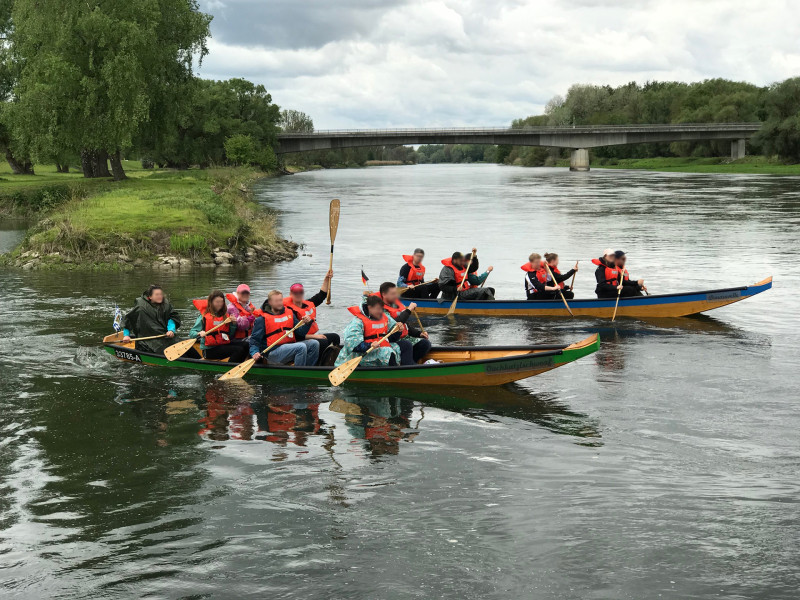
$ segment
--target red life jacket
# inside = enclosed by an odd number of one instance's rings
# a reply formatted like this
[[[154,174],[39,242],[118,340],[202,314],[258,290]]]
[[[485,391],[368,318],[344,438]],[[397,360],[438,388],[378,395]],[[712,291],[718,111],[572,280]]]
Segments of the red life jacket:
[[[554,275],[553,280],[554,284],[555,282],[555,275],[562,275],[558,267],[549,266],[550,270]],[[562,280],[562,282],[556,284],[562,289],[566,288],[565,287],[565,284]],[[546,275],[546,271],[545,269],[545,273]]]
[[[205,336],[204,341],[205,346],[216,346],[230,344],[230,323],[227,323],[215,331]],[[227,318],[227,314],[220,317],[215,316],[209,312],[205,312],[203,316],[204,320],[204,331],[208,331],[220,324]]]
[[[620,283],[620,269],[615,267],[611,267],[605,266],[605,283],[611,285],[618,286]],[[628,280],[629,278],[627,270],[623,268],[624,273],[623,280]]]
[[[240,316],[247,317],[253,315],[255,311],[255,307],[250,302],[247,307],[242,306],[235,294],[231,293],[226,293],[226,299],[235,306],[239,312]],[[234,334],[234,339],[243,339],[249,336],[252,332],[252,326],[246,330],[237,328]]]
[[[192,300],[192,302],[196,309],[202,313],[205,312],[208,303],[206,298],[202,298],[200,299],[196,299]]]
[[[356,306],[348,307],[349,312],[362,321],[364,329],[364,341],[370,343],[378,340],[384,337],[389,331],[387,315],[384,313],[379,321],[364,315],[360,307]],[[389,340],[383,340],[380,345],[384,347],[390,346]]]
[[[451,268],[454,271],[457,287],[462,284],[462,280],[464,280],[464,284],[462,290],[472,287],[468,280],[464,279],[466,272],[466,268],[458,269],[452,262],[452,258],[442,259],[441,263],[447,267]]]
[[[538,293],[538,290],[528,281],[531,273],[534,273],[537,280],[543,284],[547,284],[547,275],[541,264],[539,269],[534,272],[530,262],[528,262],[519,267],[528,274],[525,283],[526,292],[531,293]]]
[[[388,312],[391,317],[397,322],[397,316],[403,311],[407,309],[403,304],[398,301],[397,303],[397,307],[393,307],[384,301],[384,310]],[[408,336],[408,326],[404,323],[398,322],[402,332],[401,338]],[[382,301],[383,299],[379,292],[375,292],[370,295],[381,297]]]
[[[312,320],[308,333],[313,334],[318,332],[319,328],[316,322],[316,306],[311,302],[307,300],[302,300],[302,306],[295,305],[291,296],[288,296],[283,299],[283,304],[296,315],[299,320],[306,316],[310,316]]]
[[[294,326],[294,315],[291,310],[284,308],[283,312],[277,315],[266,311],[259,311],[265,321],[266,343],[268,347],[279,340],[283,336],[285,332],[290,331]],[[278,345],[282,345],[288,343],[292,343],[296,340],[293,332],[282,338]]]
[[[417,285],[424,283],[424,279],[426,268],[421,264],[417,266],[413,264],[413,255],[403,255],[404,260],[410,269],[408,277],[406,279],[406,283],[410,285]]]

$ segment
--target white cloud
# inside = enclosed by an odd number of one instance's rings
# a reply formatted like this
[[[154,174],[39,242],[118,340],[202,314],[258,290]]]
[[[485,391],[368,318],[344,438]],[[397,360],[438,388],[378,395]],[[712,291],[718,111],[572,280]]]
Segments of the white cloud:
[[[384,2],[380,0],[205,0],[202,8],[213,14],[211,50],[200,73],[204,77],[223,78],[242,76],[265,85],[279,105],[309,112],[318,128],[505,124],[518,117],[540,113],[550,97],[564,93],[572,83],[622,84],[629,81],[666,80],[695,81],[719,76],[763,85],[800,74],[800,24],[790,0],[766,0],[757,5],[721,0],[624,1],[580,0],[562,4],[537,0],[416,0]]]

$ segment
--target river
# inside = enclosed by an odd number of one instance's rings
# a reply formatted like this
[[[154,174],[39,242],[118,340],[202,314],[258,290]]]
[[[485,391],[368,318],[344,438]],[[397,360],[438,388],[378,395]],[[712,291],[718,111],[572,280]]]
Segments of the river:
[[[595,170],[588,173],[478,165],[424,165],[311,172],[262,182],[258,199],[278,213],[283,234],[306,244],[300,259],[275,266],[208,271],[121,274],[0,271],[4,313],[0,336],[0,589],[5,598],[219,598],[270,595],[292,598],[794,598],[800,585],[800,412],[797,405],[800,364],[797,341],[800,222],[798,177],[671,174]],[[656,322],[463,318],[426,318],[434,343],[571,343],[599,330],[603,345],[595,356],[499,390],[328,388],[280,383],[225,384],[200,374],[137,367],[114,361],[99,349],[100,337],[110,332],[114,303],[126,308],[151,281],[159,280],[191,326],[190,299],[246,280],[258,298],[301,280],[313,291],[328,267],[328,200],[342,200],[331,306],[318,311],[323,331],[341,331],[361,290],[361,265],[374,285],[397,276],[402,254],[422,245],[430,272],[437,273],[439,258],[477,245],[481,264],[496,266],[489,280],[503,298],[522,297],[522,264],[530,252],[557,251],[565,265],[582,258],[576,285],[581,298],[594,290],[590,260],[609,245],[629,251],[629,269],[656,293],[745,285],[775,275],[774,290],[703,317]]]

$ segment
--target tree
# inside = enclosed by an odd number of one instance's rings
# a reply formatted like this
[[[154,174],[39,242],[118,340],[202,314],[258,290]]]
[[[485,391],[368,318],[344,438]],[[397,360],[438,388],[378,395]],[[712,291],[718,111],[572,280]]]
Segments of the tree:
[[[282,111],[280,115],[280,127],[283,132],[292,133],[308,133],[314,131],[313,119],[305,113],[300,111],[288,109]]]
[[[237,134],[227,138],[224,143],[225,152],[228,162],[237,165],[250,165],[255,159],[256,152],[255,145],[252,139],[249,135]]]
[[[768,155],[777,155],[783,159],[795,162],[800,162],[800,77],[794,77],[769,87],[765,100],[765,108],[766,120],[754,139],[755,143],[760,144],[764,153]]]
[[[4,155],[14,174],[34,174],[33,167],[28,155],[21,151],[18,144],[15,144],[11,134],[11,106],[13,99],[12,90],[15,84],[18,66],[13,58],[9,39],[12,33],[11,2],[1,2],[0,7],[0,150]]]
[[[14,26],[12,37],[13,53],[22,66],[15,90],[19,100],[13,107],[14,134],[39,159],[55,153],[79,152],[85,177],[109,176],[108,163],[110,159],[115,180],[125,177],[121,162],[121,150],[132,146],[141,127],[154,118],[155,111],[168,110],[167,123],[181,107],[181,99],[173,90],[179,90],[192,72],[193,60],[206,54],[205,40],[209,34],[210,17],[200,12],[196,0],[127,0],[123,2],[106,2],[102,0],[62,0],[58,2],[41,2],[37,0],[15,0],[12,11]]]

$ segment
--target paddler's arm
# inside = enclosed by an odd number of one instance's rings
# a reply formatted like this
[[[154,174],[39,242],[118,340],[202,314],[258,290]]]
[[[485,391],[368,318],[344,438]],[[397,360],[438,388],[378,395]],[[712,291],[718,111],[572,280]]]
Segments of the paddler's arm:
[[[398,279],[396,283],[397,287],[408,287],[407,280],[410,273],[410,267],[408,264],[404,264],[400,270]]]
[[[255,320],[252,335],[251,333],[250,342],[249,353],[251,357],[257,358],[261,357],[260,350],[266,347],[266,337],[265,322],[264,318],[260,317]]]

